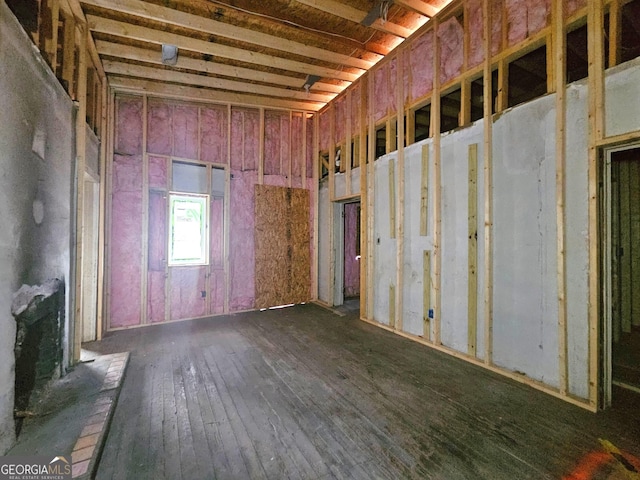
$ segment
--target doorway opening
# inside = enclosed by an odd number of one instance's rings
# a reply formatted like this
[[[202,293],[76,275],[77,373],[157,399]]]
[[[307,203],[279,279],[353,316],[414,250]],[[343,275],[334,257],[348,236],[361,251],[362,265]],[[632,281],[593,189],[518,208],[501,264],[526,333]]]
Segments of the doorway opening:
[[[335,242],[336,247],[335,266],[335,279],[334,306],[342,306],[342,309],[352,312],[359,312],[360,300],[360,271],[361,261],[360,257],[361,235],[361,204],[359,200],[352,200],[348,202],[335,204],[340,214],[336,215]]]
[[[604,339],[605,406],[610,405],[612,400],[612,385],[640,393],[640,145],[631,145],[607,151],[604,176],[605,181],[604,204],[605,212],[604,279],[605,330]]]

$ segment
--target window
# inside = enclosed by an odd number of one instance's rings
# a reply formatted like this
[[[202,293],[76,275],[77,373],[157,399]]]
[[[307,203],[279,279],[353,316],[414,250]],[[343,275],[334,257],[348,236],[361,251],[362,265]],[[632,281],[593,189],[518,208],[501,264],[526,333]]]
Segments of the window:
[[[431,104],[426,104],[420,108],[415,110],[414,114],[415,136],[414,134],[415,140],[413,141],[417,142],[429,138],[430,134],[431,106]]]
[[[441,132],[446,132],[458,128],[459,126],[461,107],[461,89],[457,87],[457,89],[448,94],[441,96]]]
[[[375,143],[375,159],[376,159],[386,154],[386,124],[380,127],[376,130]]]
[[[208,261],[208,211],[209,195],[193,194],[170,193],[170,228],[169,251],[169,265],[206,265]]]
[[[622,6],[621,24],[621,34],[620,57],[621,62],[626,62],[640,56],[640,26],[637,19],[640,18],[640,0],[634,0]]]
[[[587,26],[584,25],[568,33],[566,37],[566,82],[569,83],[588,77],[588,63],[587,40]]]

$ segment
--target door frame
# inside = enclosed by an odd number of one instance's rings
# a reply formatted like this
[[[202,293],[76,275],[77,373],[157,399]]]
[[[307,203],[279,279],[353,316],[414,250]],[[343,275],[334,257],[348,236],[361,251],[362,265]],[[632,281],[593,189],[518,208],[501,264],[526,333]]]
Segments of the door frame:
[[[600,202],[601,206],[601,231],[602,235],[601,272],[602,276],[601,283],[602,287],[601,296],[601,302],[602,320],[600,328],[601,339],[600,343],[601,385],[601,408],[611,407],[612,401],[613,370],[612,355],[613,346],[612,295],[612,254],[611,250],[612,238],[611,226],[612,206],[611,166],[613,153],[640,148],[640,142],[635,141],[626,144],[607,147],[603,148],[602,155],[602,186]]]
[[[345,205],[353,203],[361,203],[360,195],[356,195],[348,198],[333,202],[332,208],[334,209],[333,216],[334,226],[333,230],[334,268],[333,274],[334,278],[333,306],[340,306],[344,304],[344,270],[345,264],[344,260],[345,254],[345,243],[344,239],[345,233]]]

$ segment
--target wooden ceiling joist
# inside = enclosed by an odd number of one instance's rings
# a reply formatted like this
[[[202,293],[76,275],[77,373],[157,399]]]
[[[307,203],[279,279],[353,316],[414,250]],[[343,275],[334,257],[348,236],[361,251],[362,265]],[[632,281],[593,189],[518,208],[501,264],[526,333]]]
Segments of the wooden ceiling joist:
[[[431,18],[440,10],[437,8],[432,5],[420,0],[394,0],[394,4],[399,5],[424,16]]]
[[[366,70],[383,57],[371,53],[372,60],[366,60],[337,53],[283,38],[244,28],[169,8],[137,0],[82,0],[83,4],[156,21],[162,22],[176,26],[201,31],[211,35],[233,39],[238,39],[244,42],[286,52],[317,59],[328,62]]]
[[[329,13],[356,23],[361,23],[369,13],[358,9],[357,9],[336,0],[295,0],[299,3],[315,8],[324,12]],[[379,18],[370,26],[371,28],[391,34],[404,39],[409,37],[412,32],[410,29],[388,21],[384,22]]]
[[[275,97],[289,98],[306,101],[328,102],[336,96],[329,94],[308,93],[301,91],[265,86],[232,80],[223,79],[202,75],[186,73],[178,71],[111,61],[103,61],[105,70],[109,74],[136,77],[151,80],[179,83],[229,91],[235,91]]]
[[[175,67],[190,70],[240,79],[272,84],[286,87],[302,89],[304,79],[224,64],[182,56],[179,56]],[[96,44],[98,52],[101,56],[105,56],[129,60],[129,61],[142,62],[162,65],[160,48],[152,50],[98,40]],[[340,93],[349,83],[339,85],[321,82],[313,84],[310,90],[312,92]]]
[[[90,15],[87,18],[89,27],[92,31],[115,36],[119,36],[157,44],[170,44],[175,45],[179,48],[230,59],[246,63],[259,65],[289,71],[319,76],[323,78],[331,78],[351,82],[356,80],[360,75],[322,66],[310,64],[257,52],[206,41],[135,25],[128,24],[107,18]]]
[[[127,78],[114,76],[109,79],[110,86],[117,92],[143,94],[167,98],[222,104],[229,104],[242,106],[259,107],[315,112],[324,106],[324,103],[295,101],[284,99],[275,99],[271,97],[263,97],[238,93],[179,85],[140,79]]]

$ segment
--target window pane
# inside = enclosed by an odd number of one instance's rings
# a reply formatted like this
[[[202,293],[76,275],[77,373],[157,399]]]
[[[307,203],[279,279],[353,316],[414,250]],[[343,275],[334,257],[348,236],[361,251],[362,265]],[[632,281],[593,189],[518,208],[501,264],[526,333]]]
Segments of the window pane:
[[[207,207],[209,197],[205,195],[190,195],[170,194],[170,219],[171,223],[169,245],[169,265],[199,265],[208,263],[207,253],[208,249],[207,231],[208,217],[208,211]]]

